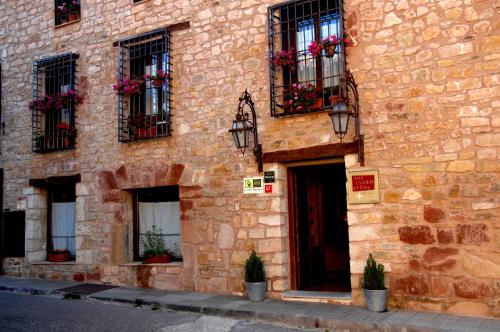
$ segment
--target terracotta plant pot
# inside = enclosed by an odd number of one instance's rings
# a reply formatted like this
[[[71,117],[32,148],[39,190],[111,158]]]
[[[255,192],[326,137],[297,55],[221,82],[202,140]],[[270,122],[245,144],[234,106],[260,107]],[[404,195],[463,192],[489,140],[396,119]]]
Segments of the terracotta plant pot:
[[[328,58],[332,58],[335,54],[336,49],[336,45],[331,45],[324,48],[325,52],[325,56]]]
[[[165,255],[152,256],[145,259],[144,262],[146,264],[154,264],[165,263],[169,263],[171,260],[171,256],[167,254]]]
[[[316,98],[315,103],[313,107],[315,109],[321,109],[323,106],[323,98]]]
[[[329,105],[333,105],[339,101],[339,96],[335,95],[332,95],[328,97]]]
[[[47,255],[47,260],[51,262],[65,262],[70,260],[70,253],[68,252],[49,252]]]

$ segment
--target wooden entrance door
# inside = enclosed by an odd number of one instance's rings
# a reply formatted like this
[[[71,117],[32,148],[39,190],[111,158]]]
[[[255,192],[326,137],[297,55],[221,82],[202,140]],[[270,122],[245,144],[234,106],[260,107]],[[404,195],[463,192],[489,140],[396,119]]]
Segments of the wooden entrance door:
[[[290,227],[292,274],[292,284],[298,290],[325,291],[337,291],[342,292],[351,290],[350,281],[348,229],[346,214],[346,184],[345,167],[343,163],[336,164],[289,168],[289,187],[291,223]]]

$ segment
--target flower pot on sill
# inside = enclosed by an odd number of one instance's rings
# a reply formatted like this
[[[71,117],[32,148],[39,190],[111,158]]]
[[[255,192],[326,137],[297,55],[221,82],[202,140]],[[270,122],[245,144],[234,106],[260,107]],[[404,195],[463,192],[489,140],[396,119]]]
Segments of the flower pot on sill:
[[[137,136],[140,137],[152,137],[156,136],[157,132],[156,131],[156,126],[155,126],[148,129],[138,129]]]
[[[49,252],[47,255],[47,260],[50,262],[66,262],[70,260],[70,252]]]
[[[68,21],[70,22],[75,21],[79,19],[79,14],[75,13],[72,13],[68,14]]]
[[[171,260],[171,256],[167,254],[165,255],[161,255],[153,256],[145,258],[144,263],[147,264],[154,264],[169,263]]]
[[[324,48],[325,52],[325,56],[328,58],[332,58],[335,55],[336,51],[336,45],[330,45]]]
[[[319,109],[321,109],[323,106],[323,98],[317,98],[316,97],[315,102],[312,108],[316,110]]]
[[[333,105],[337,103],[339,100],[340,99],[339,96],[335,95],[331,95],[328,97],[329,105]]]

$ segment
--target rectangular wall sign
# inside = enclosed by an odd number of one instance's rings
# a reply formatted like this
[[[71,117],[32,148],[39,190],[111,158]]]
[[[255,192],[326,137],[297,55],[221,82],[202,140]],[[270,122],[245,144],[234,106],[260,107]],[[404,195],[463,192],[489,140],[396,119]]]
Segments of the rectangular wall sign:
[[[264,182],[267,183],[274,183],[275,181],[275,172],[273,171],[265,171],[264,174]]]
[[[255,177],[251,178],[244,178],[243,181],[243,193],[246,194],[260,194],[264,193],[263,177]]]
[[[379,193],[378,170],[357,170],[355,171],[348,171],[347,188],[348,186],[348,204],[356,204],[379,203],[380,201]]]

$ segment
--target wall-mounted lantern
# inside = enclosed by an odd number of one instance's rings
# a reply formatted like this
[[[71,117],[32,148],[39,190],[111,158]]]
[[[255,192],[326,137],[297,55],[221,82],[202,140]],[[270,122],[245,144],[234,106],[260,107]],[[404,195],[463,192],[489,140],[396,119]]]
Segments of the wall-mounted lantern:
[[[254,104],[249,93],[248,93],[246,89],[240,98],[235,120],[233,120],[232,127],[229,131],[232,134],[235,145],[242,153],[244,155],[246,149],[250,144],[251,136],[249,135],[253,134],[253,153],[258,164],[258,170],[260,174],[263,170],[262,151],[262,146],[258,141],[257,121]],[[251,118],[249,113],[249,112],[251,112]]]
[[[340,99],[331,109],[328,114],[330,116],[335,134],[341,141],[347,134],[350,117],[353,117],[355,121],[355,140],[358,146],[358,160],[363,167],[364,165],[364,144],[363,135],[361,135],[360,130],[359,96],[356,83],[353,76],[349,70],[346,70],[343,78],[341,78],[339,93]]]

